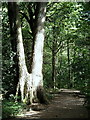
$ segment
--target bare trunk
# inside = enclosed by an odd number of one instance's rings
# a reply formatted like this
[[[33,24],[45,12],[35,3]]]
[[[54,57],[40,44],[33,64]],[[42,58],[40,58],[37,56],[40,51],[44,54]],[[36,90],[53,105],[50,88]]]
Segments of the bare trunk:
[[[39,12],[37,22],[37,31],[35,39],[35,44],[34,49],[33,60],[32,73],[33,89],[33,97],[34,97],[38,98],[40,102],[45,102],[43,87],[43,77],[42,72],[43,58],[43,54],[44,38],[44,27],[45,15],[46,7],[46,3],[42,2],[44,3],[37,3],[39,10],[38,8]]]

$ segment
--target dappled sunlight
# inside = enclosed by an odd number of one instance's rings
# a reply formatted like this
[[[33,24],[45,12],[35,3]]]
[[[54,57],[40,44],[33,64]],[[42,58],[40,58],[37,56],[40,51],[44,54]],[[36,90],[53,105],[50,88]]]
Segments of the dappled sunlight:
[[[36,116],[41,112],[37,111],[29,110],[31,111],[24,112],[26,113],[21,113],[21,114],[16,116],[16,118],[28,117],[31,118]]]
[[[25,112],[23,115],[23,117],[31,119],[36,119],[40,118],[44,119],[42,118],[47,118],[48,115],[48,118],[88,118],[88,114],[86,109],[83,105],[84,101],[84,98],[77,96],[79,95],[74,96],[75,92],[76,91],[77,93],[77,90],[76,90],[72,91],[74,90],[62,89],[64,90],[60,93],[56,94],[55,94],[54,98],[49,105],[44,106],[44,105],[37,104],[33,104],[32,108],[31,106],[29,110],[30,111]],[[63,92],[64,91],[67,91],[66,94],[63,94]],[[68,93],[68,91],[71,92],[72,93]]]
[[[80,90],[68,89],[60,89],[61,92],[72,93],[80,93]]]
[[[33,115],[35,116],[36,115],[40,113],[39,111],[35,111],[31,110],[28,112],[26,112],[25,116],[28,117],[29,115],[29,117]]]

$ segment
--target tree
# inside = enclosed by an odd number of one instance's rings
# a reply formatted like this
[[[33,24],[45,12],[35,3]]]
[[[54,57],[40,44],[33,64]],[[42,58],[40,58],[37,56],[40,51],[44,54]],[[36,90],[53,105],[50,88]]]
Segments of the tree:
[[[17,6],[14,6],[15,10],[14,8],[13,10],[13,3],[9,3],[8,6],[8,13],[10,24],[10,29],[11,39],[10,40],[13,54],[13,61],[14,63],[12,69],[13,67],[13,71],[12,71],[14,75],[14,82],[15,88],[16,88],[18,81],[19,74],[18,73],[19,69],[18,71],[19,68],[18,67],[17,54],[17,49],[16,36],[16,19],[15,21],[16,17],[16,8],[15,7]],[[14,92],[15,94],[16,89]],[[12,14],[13,13],[15,14]]]
[[[17,50],[18,63],[19,69],[19,80],[18,82],[16,95],[17,95],[19,91],[19,87],[20,87],[21,95],[21,100],[24,101],[25,96],[26,98],[24,91],[25,93],[25,84],[29,82],[28,81],[31,79],[28,77],[26,77],[30,75],[28,74],[26,65],[25,60],[24,48],[23,44],[22,35],[21,27],[20,23],[19,12],[17,3],[10,2],[9,4],[8,2],[8,10],[10,15],[11,10],[10,12],[11,9],[14,14],[12,14],[12,16],[9,15],[9,20],[10,24],[11,28],[10,26],[11,31],[11,35],[15,42],[13,43],[16,43],[17,47],[16,46]],[[29,91],[28,90],[26,94],[28,94]],[[16,34],[15,32],[16,30]],[[14,12],[13,11],[14,10]]]
[[[44,37],[44,27],[45,15],[46,3],[37,3],[38,9],[38,16],[37,23],[37,27],[36,31],[37,30],[35,38],[35,44],[33,58],[33,62],[32,73],[30,74],[28,73],[26,64],[25,60],[25,56],[23,42],[21,27],[19,15],[19,12],[17,3],[16,3],[10,2],[12,3],[8,3],[8,8],[10,9],[14,8],[15,12],[14,16],[12,16],[12,20],[11,21],[9,16],[9,20],[10,24],[12,27],[13,25],[12,21],[14,21],[15,25],[14,23],[14,30],[16,30],[16,33],[14,38],[16,39],[17,47],[18,64],[19,68],[19,82],[18,82],[16,95],[17,95],[19,91],[19,86],[20,88],[21,96],[21,100],[24,101],[25,99],[28,100],[30,99],[31,104],[32,103],[34,98],[38,98],[41,103],[42,101],[42,103],[46,101],[45,98],[43,88],[42,66],[43,62],[43,53]]]
[[[35,42],[35,38],[37,31],[37,27],[38,27],[37,23],[39,11],[39,5],[36,4],[38,3],[33,2],[35,3],[24,3],[26,4],[22,3],[21,4],[20,8],[21,7],[20,15],[21,14],[23,19],[24,17],[29,25],[29,31],[28,31],[32,38],[31,44],[32,48],[31,50],[31,54],[29,54],[30,58],[29,60],[30,62],[28,71],[29,71],[30,74],[32,71],[33,58],[34,48]],[[22,10],[25,5],[27,8],[23,10]]]
[[[38,11],[39,15],[38,13],[37,24],[37,30],[35,40],[35,44],[33,58],[32,73],[33,89],[34,92],[37,97],[40,101],[41,102],[46,102],[43,89],[43,76],[42,72],[43,58],[43,54],[44,38],[44,27],[45,17],[46,7],[46,3],[44,2],[42,3],[37,3],[38,7]]]

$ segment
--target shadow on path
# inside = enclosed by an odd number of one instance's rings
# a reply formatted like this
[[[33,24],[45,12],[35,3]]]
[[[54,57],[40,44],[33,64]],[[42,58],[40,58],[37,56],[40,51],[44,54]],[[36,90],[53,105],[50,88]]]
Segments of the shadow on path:
[[[29,109],[31,110],[24,113],[23,114],[22,116],[18,116],[18,117],[14,119],[15,118],[11,119],[6,119],[9,120],[32,120],[36,119],[41,120],[47,119],[45,120],[54,120],[52,119],[57,120],[81,120],[79,119],[83,120],[87,120],[88,118],[88,112],[86,108],[84,107],[86,106],[83,106],[85,100],[83,99],[85,99],[83,95],[80,95],[80,91],[70,90],[65,89],[61,89],[59,93],[58,94],[54,94],[55,97],[54,98],[50,104],[46,106],[44,106],[44,109],[37,111]],[[41,105],[40,107],[42,107]]]

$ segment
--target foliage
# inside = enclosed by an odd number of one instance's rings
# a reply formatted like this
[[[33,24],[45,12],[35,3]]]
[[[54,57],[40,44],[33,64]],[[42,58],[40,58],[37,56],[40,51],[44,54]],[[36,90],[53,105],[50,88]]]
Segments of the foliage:
[[[5,118],[13,117],[17,115],[20,115],[23,110],[24,110],[25,106],[24,104],[16,102],[12,100],[4,100],[2,103],[2,109],[3,109],[2,113],[2,117]]]
[[[3,10],[2,13],[2,28],[3,26],[2,33],[2,61],[3,59],[2,64],[3,68],[2,69],[2,79],[3,93],[5,95],[13,93],[15,88],[14,87],[13,83],[14,81],[14,77],[16,73],[16,71],[12,68],[14,67],[12,67],[14,63],[13,60],[14,53],[13,53],[11,48],[10,37],[9,24],[8,17],[7,4],[5,3],[3,3],[2,10]],[[9,89],[10,87],[11,89],[11,90]],[[12,89],[12,92],[11,91]]]

